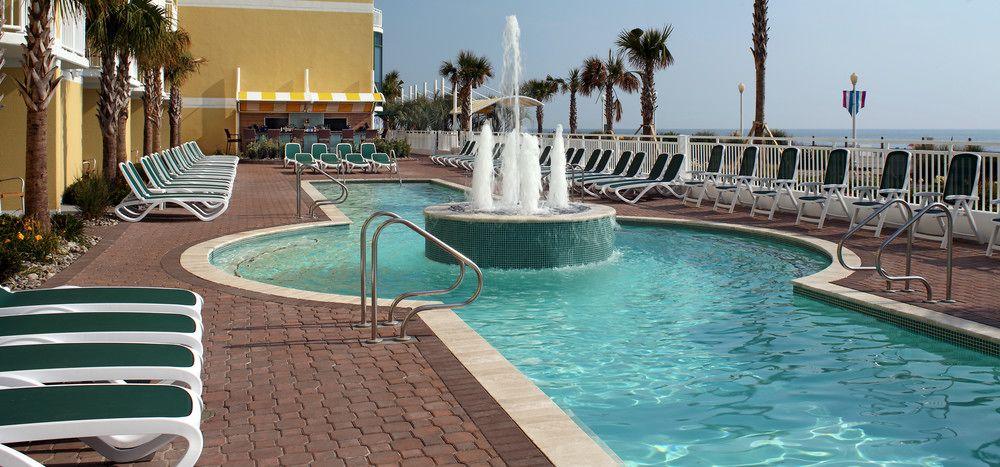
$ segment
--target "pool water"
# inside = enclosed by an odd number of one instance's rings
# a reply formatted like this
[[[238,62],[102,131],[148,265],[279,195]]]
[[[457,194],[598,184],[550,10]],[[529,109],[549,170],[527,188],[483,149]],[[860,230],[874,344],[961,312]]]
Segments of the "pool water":
[[[789,280],[819,271],[830,263],[826,256],[789,244],[706,230],[625,225],[618,233],[614,258],[598,264],[550,270],[485,270],[485,288],[478,302],[456,312],[559,405],[631,465],[876,464],[927,465],[1000,465],[1000,360],[915,334],[863,315],[795,295]],[[392,210],[422,225],[423,206],[462,199],[463,194],[431,184],[368,184],[351,184],[351,197],[341,209],[355,222],[352,226],[317,228],[248,240],[215,252],[213,263],[252,280],[306,290],[358,294],[358,231],[363,220],[374,210]],[[380,296],[450,285],[455,268],[425,259],[422,239],[398,225],[386,230],[380,243]],[[471,285],[456,292],[454,298],[469,295]]]

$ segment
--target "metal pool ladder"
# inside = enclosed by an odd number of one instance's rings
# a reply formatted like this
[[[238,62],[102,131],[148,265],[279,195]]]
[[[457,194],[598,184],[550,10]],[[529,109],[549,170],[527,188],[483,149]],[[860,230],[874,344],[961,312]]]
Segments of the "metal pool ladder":
[[[922,276],[912,275],[912,254],[914,231],[919,220],[933,209],[940,209],[948,213],[948,206],[940,202],[936,202],[922,208],[915,214],[909,204],[904,199],[895,199],[884,204],[855,226],[851,227],[838,243],[837,250],[837,258],[842,267],[852,271],[875,270],[886,282],[886,292],[893,293],[892,285],[893,281],[904,281],[902,292],[912,292],[910,281],[918,281],[926,288],[926,294],[925,303],[937,303],[933,298],[932,287],[928,280]],[[846,241],[880,215],[897,204],[901,205],[906,213],[905,222],[882,242],[875,254],[874,266],[849,266],[844,259],[843,250]],[[909,232],[907,238],[905,274],[901,276],[891,276],[884,269],[881,261],[884,250],[905,231]],[[947,246],[946,277],[946,296],[942,303],[956,303],[952,296],[953,248],[953,219],[949,213],[947,219],[946,235],[948,239]]]
[[[438,309],[454,309],[469,305],[477,299],[483,289],[483,276],[481,270],[472,260],[420,227],[392,212],[380,211],[371,215],[362,225],[360,236],[360,321],[354,324],[354,328],[371,328],[371,334],[365,342],[371,344],[381,343],[383,339],[378,335],[378,327],[399,325],[399,333],[393,338],[393,342],[405,342],[413,339],[406,334],[408,322],[420,312]],[[458,274],[451,286],[443,289],[408,292],[398,295],[391,303],[385,321],[378,322],[378,245],[381,232],[386,228],[395,224],[401,224],[420,235],[454,257],[459,266]],[[400,321],[395,320],[395,310],[403,300],[414,297],[438,295],[450,292],[458,288],[465,278],[466,267],[471,268],[476,275],[477,281],[476,289],[471,296],[462,302],[452,303],[435,303],[420,305],[414,308]],[[372,236],[370,281],[371,289],[371,305],[369,314],[366,291],[369,281],[367,265],[367,229],[372,222],[380,218],[387,218],[380,223]]]
[[[296,218],[302,219],[301,209],[302,205],[302,188],[301,177],[302,171],[306,168],[311,168],[316,172],[324,176],[339,186],[341,191],[337,198],[331,199],[315,200],[311,202],[307,212],[310,218],[314,218],[316,209],[324,205],[331,205],[340,204],[347,200],[349,193],[348,187],[342,182],[319,168],[311,154],[301,153],[296,156],[304,156],[295,164],[296,202]]]

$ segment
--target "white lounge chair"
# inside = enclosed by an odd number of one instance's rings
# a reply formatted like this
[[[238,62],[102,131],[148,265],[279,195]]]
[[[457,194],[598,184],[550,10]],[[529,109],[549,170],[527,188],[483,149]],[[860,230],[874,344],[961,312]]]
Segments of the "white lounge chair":
[[[0,316],[28,314],[72,312],[103,312],[126,311],[175,313],[189,316],[200,320],[203,300],[199,294],[184,289],[140,287],[64,287],[48,289],[37,289],[13,292],[6,288],[0,287]]]
[[[863,209],[877,210],[885,204],[901,198],[908,192],[909,179],[912,156],[908,151],[897,150],[887,154],[883,165],[879,186],[867,186],[855,187],[854,191],[859,194],[860,199],[852,203],[854,207],[850,223],[853,229]],[[885,219],[884,211],[878,217],[877,223],[874,227],[874,237],[879,237],[883,228]],[[908,214],[903,205],[897,204],[901,217],[905,221]]]
[[[936,220],[941,230],[941,248],[945,248],[949,240],[945,234],[945,216],[951,216],[953,221],[957,223],[957,217],[964,216],[968,223],[973,238],[978,238],[978,230],[972,208],[972,203],[978,200],[978,189],[979,177],[982,167],[982,158],[979,154],[971,153],[963,153],[953,156],[949,164],[943,192],[919,192],[914,196],[921,201],[921,210],[938,200],[950,206],[947,210],[936,208],[928,211],[925,215]],[[921,236],[936,239],[935,235],[928,235],[922,232]]]
[[[773,220],[774,215],[780,205],[781,198],[786,195],[792,203],[794,210],[798,210],[798,203],[792,190],[796,184],[800,150],[795,147],[789,147],[782,151],[776,176],[772,178],[757,178],[753,181],[760,189],[752,190],[753,203],[749,212],[752,218],[759,212],[768,214],[768,219]],[[770,210],[765,210],[759,206],[762,198],[769,198],[771,201]]]
[[[997,244],[1000,239],[1000,217],[992,219],[995,225],[991,235],[987,243],[986,256],[991,257],[994,249],[998,248]],[[993,200],[991,204],[994,205],[1000,205],[1000,198]]]
[[[695,170],[689,172],[690,179],[682,183],[686,187],[684,196],[682,200],[682,204],[687,205],[693,202],[695,206],[700,207],[703,201],[707,196],[709,186],[715,186],[720,182],[721,170],[725,148],[722,144],[717,144],[712,147],[707,165],[705,170]],[[696,190],[699,192],[697,198],[691,195]]]
[[[756,146],[749,146],[744,149],[741,159],[738,173],[719,176],[720,183],[715,185],[715,188],[718,192],[713,208],[716,212],[720,207],[727,208],[729,213],[733,213],[743,191],[753,193],[753,184],[756,179],[756,174],[759,157],[759,148]],[[728,206],[722,204],[723,196],[727,193],[731,193],[732,197]]]
[[[807,192],[798,198],[799,204],[796,226],[802,221],[816,222],[818,228],[822,229],[831,206],[834,201],[838,201],[843,210],[845,217],[850,217],[850,211],[847,206],[845,191],[848,187],[847,176],[850,164],[848,150],[840,148],[834,150],[829,154],[823,182],[809,182],[800,184]],[[805,207],[810,204],[822,204],[822,209],[819,218],[809,218],[804,215]]]
[[[137,222],[142,220],[156,207],[170,203],[178,205],[185,209],[203,221],[210,221],[220,216],[228,209],[229,201],[229,196],[210,193],[186,192],[180,192],[172,190],[151,190],[145,186],[131,162],[123,162],[118,165],[126,181],[133,192],[117,205],[114,211],[119,218],[128,222]]]

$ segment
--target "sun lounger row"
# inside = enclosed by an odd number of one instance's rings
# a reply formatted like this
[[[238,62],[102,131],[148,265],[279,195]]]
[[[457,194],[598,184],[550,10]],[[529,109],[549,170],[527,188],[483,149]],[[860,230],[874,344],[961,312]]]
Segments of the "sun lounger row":
[[[336,145],[335,152],[330,152],[326,143],[312,143],[309,152],[303,152],[302,147],[299,143],[287,143],[285,147],[283,165],[298,165],[303,160],[310,161],[307,165],[315,164],[322,170],[334,170],[340,173],[352,173],[356,170],[371,173],[378,173],[380,169],[385,169],[391,173],[398,173],[398,164],[394,151],[389,154],[378,151],[374,143],[362,143],[359,148],[360,152],[355,152],[351,143],[340,143]]]
[[[124,179],[131,189],[131,193],[115,208],[116,216],[131,223],[140,221],[156,208],[169,204],[175,204],[187,210],[203,221],[211,221],[223,214],[228,208],[237,171],[238,159],[234,156],[205,156],[194,142],[143,157],[140,161],[145,178],[139,172],[138,168],[130,161],[120,163],[119,168]]]
[[[0,408],[0,466],[34,466],[41,465],[5,444],[74,438],[79,439],[113,462],[134,462],[147,456],[178,437],[186,440],[187,450],[176,465],[193,466],[202,452],[201,418],[202,300],[198,294],[182,289],[123,287],[69,287],[15,292],[0,287]]]

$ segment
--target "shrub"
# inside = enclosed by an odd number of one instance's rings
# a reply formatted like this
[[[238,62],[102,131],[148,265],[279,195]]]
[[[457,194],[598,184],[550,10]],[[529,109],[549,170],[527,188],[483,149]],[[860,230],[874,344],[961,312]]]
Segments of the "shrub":
[[[411,149],[410,143],[403,139],[386,139],[378,138],[373,141],[376,146],[376,151],[389,154],[394,151],[397,158],[404,158],[409,156]]]
[[[715,142],[717,134],[713,131],[707,130],[701,130],[693,133],[692,138],[689,140],[692,142]]]
[[[2,240],[4,250],[14,250],[21,254],[24,260],[42,261],[57,249],[60,243],[60,237],[52,232],[43,232],[38,229],[37,223],[32,220],[19,219],[12,225],[17,227],[12,229],[8,225],[4,230],[14,231]]]
[[[268,139],[254,141],[247,144],[243,152],[242,156],[247,159],[253,159],[257,160],[262,159],[274,159],[281,156],[281,147],[277,141]]]
[[[5,281],[16,274],[23,270],[24,265],[24,261],[20,252],[13,248],[9,248],[7,244],[0,247],[0,282]]]
[[[103,216],[110,203],[111,195],[108,182],[104,178],[97,174],[92,172],[84,173],[84,174],[70,185],[64,193],[63,200],[66,203],[75,205],[80,209],[81,215],[87,218],[95,218]]]
[[[52,232],[68,241],[77,242],[83,238],[84,224],[80,217],[67,213],[57,213],[52,215]]]

